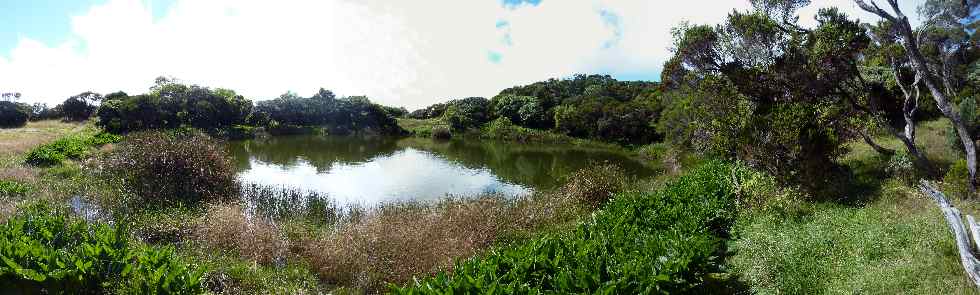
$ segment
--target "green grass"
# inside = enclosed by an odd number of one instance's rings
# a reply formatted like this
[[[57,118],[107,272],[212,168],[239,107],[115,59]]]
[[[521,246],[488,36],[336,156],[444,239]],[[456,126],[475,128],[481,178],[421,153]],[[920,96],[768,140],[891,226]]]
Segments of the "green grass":
[[[734,255],[728,260],[733,274],[745,283],[753,293],[768,294],[860,293],[889,294],[976,294],[977,290],[967,278],[962,269],[952,235],[936,205],[901,176],[887,173],[888,158],[880,155],[861,141],[850,143],[850,151],[840,160],[854,171],[852,186],[843,190],[847,196],[835,196],[850,201],[844,202],[825,201],[801,204],[802,208],[791,212],[745,212],[736,224],[732,247]],[[918,146],[943,173],[960,155],[947,144],[945,138],[946,120],[920,123]],[[896,139],[883,135],[876,138],[877,143],[901,151],[905,149]],[[976,201],[954,200],[965,213],[977,212]]]

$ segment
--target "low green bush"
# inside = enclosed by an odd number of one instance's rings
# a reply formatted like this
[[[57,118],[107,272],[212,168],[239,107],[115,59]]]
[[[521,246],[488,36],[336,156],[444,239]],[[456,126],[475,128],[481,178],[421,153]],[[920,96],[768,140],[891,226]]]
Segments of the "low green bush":
[[[669,183],[656,192],[620,194],[569,234],[547,234],[523,243],[490,251],[487,255],[460,262],[451,273],[442,273],[403,288],[391,287],[394,294],[444,294],[454,293],[506,294],[577,293],[628,294],[705,292],[710,273],[721,272],[719,254],[724,251],[724,239],[735,215],[734,190],[731,181],[733,166],[712,161]]]
[[[118,135],[106,132],[99,132],[89,139],[88,143],[93,146],[100,146],[113,143],[117,143],[121,141],[122,137]]]
[[[126,190],[141,204],[169,206],[174,205],[194,205],[204,202],[228,199],[238,193],[239,187],[235,175],[234,167],[226,150],[219,142],[206,135],[197,132],[170,134],[163,132],[144,132],[130,135],[110,156],[107,163],[108,171],[124,181]]]
[[[36,207],[30,208],[0,224],[0,290],[17,290],[25,294],[60,294],[64,293],[81,294],[123,293],[144,294],[194,294],[203,293],[201,282],[203,270],[195,270],[180,261],[169,248],[153,248],[131,244],[121,227],[113,227],[100,223],[91,223],[75,219],[53,210]]]
[[[0,180],[0,197],[17,197],[24,196],[28,192],[30,188],[26,185],[16,181],[10,180]]]
[[[61,138],[51,143],[36,147],[27,154],[26,163],[36,166],[50,166],[57,165],[67,159],[80,159],[87,151],[89,147],[88,140],[80,136],[74,135]]]
[[[121,136],[105,132],[101,132],[93,135],[85,134],[75,134],[60,138],[51,143],[38,146],[33,149],[27,154],[25,162],[31,165],[38,166],[50,166],[57,165],[67,159],[80,159],[86,155],[91,148],[111,143],[120,142]]]
[[[947,195],[963,199],[969,197],[969,183],[970,175],[967,166],[966,161],[961,159],[961,160],[954,162],[950,167],[943,179],[943,188]]]

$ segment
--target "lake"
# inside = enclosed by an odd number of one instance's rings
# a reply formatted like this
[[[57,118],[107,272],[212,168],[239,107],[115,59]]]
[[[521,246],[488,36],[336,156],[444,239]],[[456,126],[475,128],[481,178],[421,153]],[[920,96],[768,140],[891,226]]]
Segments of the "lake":
[[[487,193],[502,194],[508,196],[526,195],[538,189],[556,188],[564,177],[580,169],[602,162],[614,163],[622,167],[631,175],[642,177],[653,175],[655,171],[621,153],[607,150],[577,148],[573,146],[552,144],[526,144],[468,139],[444,141],[425,138],[365,138],[307,135],[273,137],[231,142],[229,146],[240,179],[245,183],[292,187],[328,195],[338,203],[368,205],[411,200],[428,201],[453,196],[470,196]]]

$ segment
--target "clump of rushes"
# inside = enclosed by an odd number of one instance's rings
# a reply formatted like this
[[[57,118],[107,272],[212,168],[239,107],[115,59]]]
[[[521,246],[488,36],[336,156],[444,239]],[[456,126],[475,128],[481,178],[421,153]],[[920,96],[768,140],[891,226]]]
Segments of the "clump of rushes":
[[[234,166],[221,143],[203,134],[196,132],[173,134],[155,131],[130,135],[108,158],[108,171],[124,181],[124,186],[129,193],[136,197],[136,201],[142,204],[167,206],[182,205],[196,205],[204,202],[226,200],[236,196],[239,190],[239,185],[235,177]]]
[[[280,264],[285,261],[289,248],[289,242],[277,226],[260,218],[246,216],[242,206],[237,204],[211,205],[204,216],[199,219],[194,226],[194,236],[196,240],[201,241],[209,247],[224,250],[233,250],[240,256],[265,265]]]
[[[606,294],[695,293],[707,292],[709,274],[719,272],[722,262],[717,253],[723,253],[723,239],[735,217],[734,190],[731,181],[733,166],[718,162],[713,162],[696,169],[652,193],[621,193],[589,220],[579,226],[570,234],[548,234],[511,246],[502,247],[458,264],[453,271],[440,273],[432,277],[420,280],[404,288],[391,286],[394,294],[471,294],[602,293]]]

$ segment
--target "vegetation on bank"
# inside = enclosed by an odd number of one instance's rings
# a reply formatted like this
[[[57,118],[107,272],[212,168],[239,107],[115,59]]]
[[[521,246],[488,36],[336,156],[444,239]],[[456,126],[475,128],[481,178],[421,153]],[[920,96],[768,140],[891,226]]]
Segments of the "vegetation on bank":
[[[704,165],[650,193],[642,192],[620,194],[569,233],[545,234],[528,241],[490,251],[488,255],[468,260],[459,264],[448,274],[441,273],[432,278],[422,280],[405,289],[395,288],[393,293],[416,294],[441,294],[448,292],[503,294],[524,293],[608,293],[613,294],[666,293],[707,291],[709,274],[721,272],[724,250],[724,240],[735,217],[735,190],[732,177],[747,172],[743,170],[733,172],[734,166],[713,162]]]

